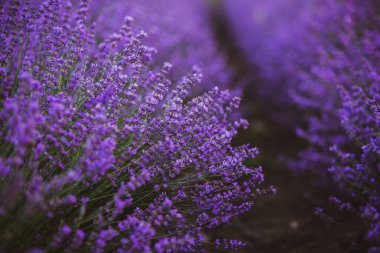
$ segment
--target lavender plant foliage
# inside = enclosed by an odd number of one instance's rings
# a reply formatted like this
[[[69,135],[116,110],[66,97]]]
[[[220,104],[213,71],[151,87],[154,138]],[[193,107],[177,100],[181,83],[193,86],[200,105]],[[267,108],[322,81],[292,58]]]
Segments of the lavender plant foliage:
[[[178,70],[168,75],[176,80],[186,73],[190,69],[200,69],[205,74],[202,83],[192,91],[198,93],[212,88],[216,85],[224,89],[229,88],[233,88],[231,83],[232,73],[228,67],[223,55],[215,39],[212,24],[209,19],[211,10],[210,3],[204,0],[185,0],[181,1],[173,0],[131,0],[114,1],[110,0],[95,0],[91,13],[93,18],[97,18],[97,30],[102,38],[110,35],[114,30],[120,26],[120,22],[126,13],[134,17],[135,25],[138,29],[146,31],[149,35],[145,44],[152,45],[158,49],[157,54],[153,61],[155,65],[161,66],[166,61],[170,61]],[[238,87],[233,91],[238,95]]]
[[[334,196],[330,199],[339,205],[340,209],[347,209],[353,211],[357,211],[370,226],[366,239],[371,242],[373,246],[369,252],[376,252],[380,250],[380,183],[379,179],[380,167],[380,92],[379,77],[380,61],[379,46],[380,33],[378,29],[380,17],[376,10],[376,2],[370,2],[365,3],[353,0],[344,2],[336,1],[331,3],[338,7],[331,18],[336,20],[337,26],[326,30],[327,25],[315,24],[316,32],[323,30],[319,36],[325,36],[326,42],[319,49],[319,56],[318,65],[314,66],[309,74],[303,76],[303,82],[294,87],[295,100],[299,106],[307,111],[310,115],[307,129],[298,129],[299,135],[309,142],[309,147],[301,153],[298,168],[305,168],[319,171],[323,168],[328,169],[334,180],[346,194],[350,195],[350,200],[346,201],[340,200]]]
[[[202,75],[197,71],[186,75],[177,83],[173,83],[168,77],[172,65],[165,63],[161,69],[155,71],[151,65],[153,49],[143,44],[146,32],[132,33],[132,19],[127,17],[119,30],[98,43],[95,26],[89,24],[89,0],[82,0],[77,9],[66,1],[48,0],[37,7],[25,1],[12,0],[2,4],[0,19],[0,123],[0,252],[200,252],[209,244],[204,235],[206,230],[228,222],[235,216],[250,209],[255,198],[267,191],[258,188],[263,179],[261,168],[250,168],[244,165],[245,159],[256,157],[258,150],[247,145],[234,147],[230,143],[239,128],[248,126],[245,120],[230,121],[230,114],[238,109],[240,99],[216,88],[192,99],[188,97],[191,87],[199,83]],[[213,245],[237,248],[243,246],[242,242],[219,240]]]

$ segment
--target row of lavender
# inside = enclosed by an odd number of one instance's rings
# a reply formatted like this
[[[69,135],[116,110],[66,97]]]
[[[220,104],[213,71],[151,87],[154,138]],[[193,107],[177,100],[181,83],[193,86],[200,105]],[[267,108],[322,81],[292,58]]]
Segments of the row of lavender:
[[[308,143],[308,147],[300,153],[296,160],[290,163],[291,168],[297,170],[310,170],[320,177],[322,182],[330,178],[340,187],[336,194],[343,197],[331,196],[331,201],[335,202],[340,209],[357,212],[368,226],[368,232],[366,238],[372,245],[370,252],[380,252],[380,71],[380,21],[379,4],[375,1],[339,0],[305,1],[296,0],[286,1],[277,0],[271,1],[260,0],[254,1],[242,0],[237,2],[225,1],[225,12],[234,31],[234,35],[241,49],[248,55],[250,62],[259,68],[261,76],[265,81],[265,86],[258,87],[264,99],[271,98],[275,103],[286,104],[290,109],[294,104],[303,117],[289,123],[284,116],[279,121],[294,128],[298,135]],[[316,213],[322,213],[322,209],[318,208]]]
[[[225,88],[230,77],[222,57],[218,54],[205,15],[198,13],[200,3],[193,1],[129,1],[95,1],[94,6],[87,0],[75,4],[62,0],[33,1],[12,0],[1,3],[0,26],[0,252],[200,252],[210,247],[239,248],[245,244],[236,240],[219,239],[211,242],[205,235],[207,230],[228,222],[234,217],[250,209],[254,200],[267,191],[259,187],[264,178],[261,169],[244,166],[245,159],[256,157],[258,150],[247,145],[237,147],[230,144],[239,127],[247,127],[247,121],[230,116],[238,109],[240,100],[229,93],[212,87],[218,84]],[[136,27],[147,30],[153,37],[144,32],[134,32],[133,17],[122,18],[127,12],[135,15]],[[206,73],[202,88],[191,90],[202,80],[201,67]],[[210,90],[201,95],[193,97],[206,89]],[[174,62],[174,69],[166,60]]]

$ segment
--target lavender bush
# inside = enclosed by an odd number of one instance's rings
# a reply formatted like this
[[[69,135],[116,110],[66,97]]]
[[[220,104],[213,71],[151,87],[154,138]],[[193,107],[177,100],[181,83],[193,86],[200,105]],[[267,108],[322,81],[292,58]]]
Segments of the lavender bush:
[[[380,190],[379,186],[380,160],[380,90],[378,69],[380,60],[379,47],[379,13],[375,12],[376,2],[368,2],[364,4],[360,1],[337,2],[330,3],[337,7],[331,19],[335,19],[339,25],[328,30],[322,28],[321,24],[314,24],[315,30],[319,36],[327,36],[328,40],[319,49],[318,64],[314,66],[308,74],[303,76],[301,83],[293,88],[295,102],[309,114],[308,128],[299,128],[297,133],[309,143],[309,147],[301,153],[296,164],[298,168],[318,171],[322,168],[328,169],[334,180],[349,197],[347,202],[332,195],[331,200],[337,204],[339,208],[357,212],[369,223],[370,228],[367,234],[367,240],[374,245],[369,251],[374,252],[380,251]]]
[[[297,134],[306,141],[308,146],[291,165],[293,169],[314,171],[325,183],[330,177],[340,189],[336,194],[343,197],[332,196],[330,200],[338,205],[340,209],[357,212],[369,227],[366,239],[373,245],[370,251],[377,253],[380,249],[380,183],[379,179],[380,167],[380,127],[379,44],[380,38],[378,5],[377,1],[337,0],[315,1],[247,1],[241,0],[236,4],[226,0],[226,12],[239,44],[251,62],[258,67],[266,85],[260,89],[265,99],[272,98],[277,103],[288,105],[295,104],[302,117],[301,122],[307,127],[299,126],[293,121],[287,123],[296,127]],[[317,209],[318,214],[323,210]]]
[[[243,164],[246,159],[256,157],[258,150],[247,145],[234,147],[230,143],[238,128],[248,126],[245,120],[232,121],[229,115],[239,107],[239,99],[215,88],[195,98],[188,97],[191,87],[199,83],[202,76],[198,70],[186,75],[176,84],[169,78],[171,65],[165,62],[160,69],[152,66],[152,54],[155,50],[143,44],[146,32],[132,32],[132,19],[128,16],[117,32],[100,41],[96,26],[89,24],[89,0],[82,0],[77,8],[65,1],[49,0],[37,6],[26,1],[12,0],[1,5],[0,24],[0,127],[0,252],[202,252],[208,245],[232,249],[240,248],[244,243],[224,239],[209,243],[205,236],[205,232],[250,209],[254,200],[266,191],[258,188],[263,179],[261,168],[249,168]]]

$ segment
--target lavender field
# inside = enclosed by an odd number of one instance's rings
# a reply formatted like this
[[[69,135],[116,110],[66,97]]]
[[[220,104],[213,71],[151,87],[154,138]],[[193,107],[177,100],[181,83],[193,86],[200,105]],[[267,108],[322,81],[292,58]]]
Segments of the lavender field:
[[[380,252],[380,2],[373,0],[80,0],[0,0],[0,253],[95,252],[140,253],[211,252],[304,253]]]

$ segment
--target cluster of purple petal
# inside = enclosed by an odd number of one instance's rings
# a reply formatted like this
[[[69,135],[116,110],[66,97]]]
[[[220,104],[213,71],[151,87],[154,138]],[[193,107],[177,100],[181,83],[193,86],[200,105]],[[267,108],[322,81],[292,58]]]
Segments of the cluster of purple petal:
[[[132,32],[132,18],[126,17],[118,30],[101,40],[96,27],[92,24],[89,0],[83,0],[75,5],[61,0],[47,0],[39,5],[28,1],[10,0],[2,5],[0,16],[0,225],[0,251],[15,252],[200,252],[207,242],[204,232],[228,221],[252,207],[252,201],[267,191],[258,187],[263,180],[262,169],[246,167],[244,161],[257,155],[257,149],[249,146],[232,146],[231,142],[239,127],[247,127],[247,120],[231,120],[231,115],[238,109],[240,100],[229,93],[215,88],[195,98],[189,97],[190,89],[201,82],[202,75],[197,68],[174,83],[170,77],[171,64],[152,65],[155,49],[144,45],[146,32]],[[239,242],[229,242],[234,248],[244,245]]]

